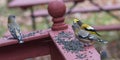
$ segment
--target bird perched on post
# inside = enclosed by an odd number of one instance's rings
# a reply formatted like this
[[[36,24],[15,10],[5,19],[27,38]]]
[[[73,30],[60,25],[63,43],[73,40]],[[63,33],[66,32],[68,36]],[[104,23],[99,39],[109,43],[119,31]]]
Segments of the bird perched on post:
[[[72,27],[77,38],[81,41],[82,39],[82,41],[85,40],[98,41],[98,42],[107,43],[107,41],[101,39],[97,33],[94,29],[94,28],[91,27],[91,26],[84,24],[79,20],[78,19],[74,19]],[[81,25],[80,26],[80,24],[81,24]],[[82,27],[81,28],[81,26],[82,26]],[[86,29],[87,29],[87,30],[86,31]],[[95,33],[96,33],[96,34],[95,35]]]
[[[100,36],[102,35],[98,34],[96,30],[91,26],[87,24],[81,22],[79,19],[75,18],[74,21],[74,23],[77,23],[81,29],[85,30],[92,34],[96,34],[96,35]]]
[[[73,22],[73,23],[72,27],[75,34],[76,38],[83,42],[88,43],[92,41],[88,40],[90,41],[86,40],[85,40],[89,34],[90,33],[84,30],[80,29],[78,24]]]
[[[19,25],[16,23],[16,20],[14,15],[9,15],[8,20],[8,28],[10,32],[14,39],[18,39],[19,44],[20,43],[24,43],[24,42],[22,38],[22,36]]]

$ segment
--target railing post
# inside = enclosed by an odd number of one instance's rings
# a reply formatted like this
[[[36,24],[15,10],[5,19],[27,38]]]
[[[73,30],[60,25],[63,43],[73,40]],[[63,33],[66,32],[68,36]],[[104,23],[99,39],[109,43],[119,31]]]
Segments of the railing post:
[[[49,3],[48,7],[48,11],[49,13],[53,18],[52,19],[53,23],[52,30],[55,30],[53,31],[58,30],[63,30],[68,28],[67,24],[64,23],[64,17],[63,17],[66,11],[66,7],[63,2],[58,1],[54,1],[50,3]]]
[[[68,25],[64,23],[64,17],[63,17],[65,13],[66,9],[66,8],[63,2],[57,1],[52,1],[54,2],[50,2],[48,6],[48,11],[49,13],[52,17],[53,24],[52,29],[52,31],[58,31],[63,30],[68,28]],[[50,43],[50,49],[51,59],[54,60],[65,60],[65,59],[58,49],[55,45],[54,43]]]
[[[50,46],[50,50],[51,58],[53,60],[100,60],[100,56],[94,47],[92,46],[85,47],[83,43],[82,45],[82,42],[77,39],[76,38],[74,34],[73,30],[71,26],[64,23],[64,17],[66,10],[65,4],[61,1],[53,1],[49,3],[48,7],[48,11],[49,13],[52,17],[53,23],[52,30],[50,31],[50,35],[53,42]]]

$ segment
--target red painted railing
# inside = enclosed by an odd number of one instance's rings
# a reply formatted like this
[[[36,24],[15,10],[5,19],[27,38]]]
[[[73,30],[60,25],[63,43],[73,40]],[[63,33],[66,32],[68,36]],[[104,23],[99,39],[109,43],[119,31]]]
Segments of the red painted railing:
[[[87,46],[87,47],[83,45],[82,46],[82,42],[78,41],[75,37],[74,33],[70,25],[65,24],[64,21],[64,15],[66,11],[66,8],[63,2],[59,1],[54,1],[50,2],[48,6],[48,10],[49,14],[54,18],[52,18],[53,22],[53,25],[51,29],[45,30],[35,31],[28,33],[24,34],[24,38],[22,39],[26,42],[22,44],[18,44],[16,39],[9,39],[8,37],[4,37],[0,39],[0,59],[3,60],[22,60],[28,58],[39,56],[42,56],[50,54],[51,55],[51,59],[54,60],[100,60],[100,56],[96,50],[91,44],[91,46]]]

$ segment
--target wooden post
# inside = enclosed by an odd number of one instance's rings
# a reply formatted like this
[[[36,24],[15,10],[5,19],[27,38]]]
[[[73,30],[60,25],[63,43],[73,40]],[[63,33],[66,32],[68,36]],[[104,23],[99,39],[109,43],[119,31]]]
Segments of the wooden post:
[[[64,3],[60,1],[52,1],[54,2],[50,2],[48,6],[48,11],[49,13],[52,17],[53,22],[52,31],[50,31],[50,35],[53,42],[50,46],[51,51],[50,49],[51,59],[54,60],[100,60],[100,56],[97,52],[95,48],[92,46],[85,47],[83,44],[83,48],[81,47],[80,47],[82,43],[79,43],[81,42],[77,40],[71,27],[71,26],[68,25],[64,23],[64,15],[66,11],[66,8]],[[63,36],[66,35],[68,36]],[[81,50],[82,49],[84,50]]]
[[[52,19],[53,23],[52,30],[55,30],[53,31],[58,30],[63,30],[68,28],[67,24],[64,23],[64,17],[63,17],[66,11],[66,7],[63,2],[58,1],[54,1],[50,3],[49,3],[48,7],[48,11],[49,13],[53,18]]]
[[[57,1],[52,1],[54,2],[50,2],[48,6],[48,10],[49,14],[53,17],[52,20],[53,22],[52,31],[56,31],[63,30],[68,28],[67,24],[64,23],[64,17],[63,17],[65,13],[66,9],[66,8],[63,2]],[[50,48],[51,60],[65,60],[64,56],[62,55],[57,46],[56,47],[54,43],[51,43],[50,46]],[[53,35],[54,35],[54,34],[53,33]]]

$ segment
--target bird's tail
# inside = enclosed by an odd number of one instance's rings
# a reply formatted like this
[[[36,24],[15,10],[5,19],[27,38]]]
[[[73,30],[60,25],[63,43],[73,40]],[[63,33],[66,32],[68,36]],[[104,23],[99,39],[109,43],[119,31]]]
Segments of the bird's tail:
[[[106,44],[109,42],[105,40],[100,39],[97,41],[105,44]]]
[[[101,37],[102,36],[98,33],[97,32],[96,30],[95,32],[96,34]]]
[[[96,32],[97,35],[101,37],[101,35]]]
[[[88,39],[100,42],[105,44],[108,43],[106,40],[102,40],[102,39],[94,35],[91,35],[91,33],[88,37]]]

